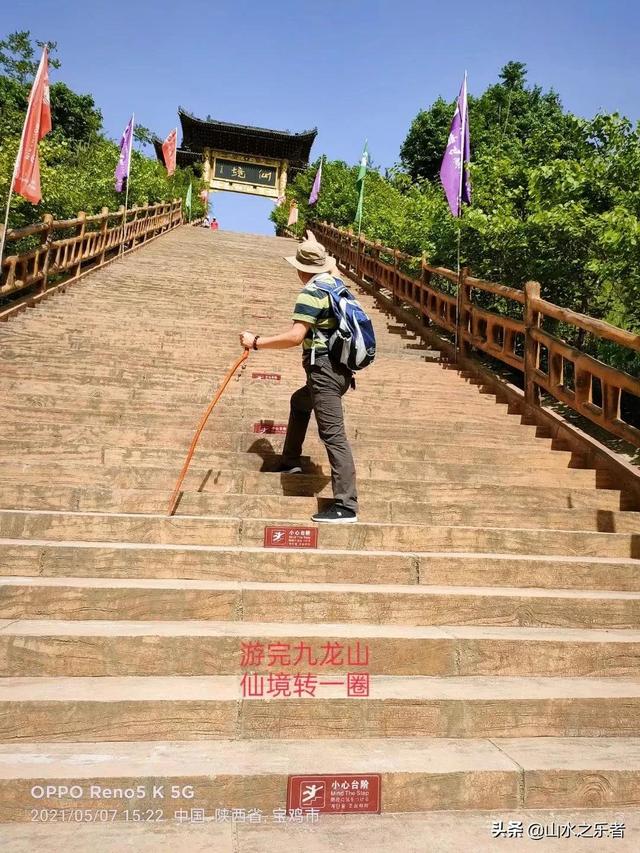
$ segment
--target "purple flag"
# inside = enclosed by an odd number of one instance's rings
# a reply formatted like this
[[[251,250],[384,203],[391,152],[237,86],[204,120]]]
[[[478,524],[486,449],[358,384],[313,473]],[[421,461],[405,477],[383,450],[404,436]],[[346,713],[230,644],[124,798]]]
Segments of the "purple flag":
[[[314,181],[308,203],[310,206],[316,203],[318,199],[321,185],[322,171],[322,158],[316,175]]]
[[[452,121],[446,149],[444,154],[440,171],[441,180],[452,215],[457,217],[461,215],[462,202],[471,203],[471,188],[468,170],[467,166],[470,160],[470,139],[468,115],[467,90],[467,75],[465,71],[464,80],[457,100],[455,113]]]
[[[131,155],[133,132],[134,117],[132,116],[122,136],[120,143],[120,155],[115,172],[115,190],[120,193],[123,189],[124,182],[129,176]]]

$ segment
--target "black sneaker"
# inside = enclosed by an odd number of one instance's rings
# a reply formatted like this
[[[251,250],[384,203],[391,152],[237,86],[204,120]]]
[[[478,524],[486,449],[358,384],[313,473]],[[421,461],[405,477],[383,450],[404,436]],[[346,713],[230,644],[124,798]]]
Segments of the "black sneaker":
[[[311,517],[311,521],[322,523],[354,523],[358,520],[356,512],[345,507],[337,503],[335,503],[324,510],[319,511]]]
[[[291,474],[302,474],[302,468],[300,464],[289,464],[282,462],[275,467],[270,471],[274,473]]]

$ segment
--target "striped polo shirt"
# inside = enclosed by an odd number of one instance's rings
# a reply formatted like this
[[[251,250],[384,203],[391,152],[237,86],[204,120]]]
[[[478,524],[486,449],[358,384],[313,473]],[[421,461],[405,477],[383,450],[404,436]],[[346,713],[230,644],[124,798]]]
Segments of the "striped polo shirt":
[[[303,341],[303,361],[309,360],[311,354],[311,350],[315,350],[315,356],[328,354],[327,341],[331,331],[338,327],[338,323],[331,309],[329,296],[314,285],[318,282],[334,285],[336,280],[328,273],[320,273],[307,283],[298,296],[294,309],[293,320],[311,324]]]

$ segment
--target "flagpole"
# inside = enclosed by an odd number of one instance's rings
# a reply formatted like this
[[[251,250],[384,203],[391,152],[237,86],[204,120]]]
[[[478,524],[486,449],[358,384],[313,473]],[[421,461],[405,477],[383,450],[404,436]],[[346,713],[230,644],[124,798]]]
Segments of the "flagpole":
[[[14,164],[7,200],[5,215],[4,225],[2,233],[0,237],[0,279],[2,274],[2,264],[4,256],[4,251],[10,210],[10,206],[14,189],[18,163],[20,159],[24,144],[27,122],[27,118],[29,111],[29,105],[28,105],[22,130],[21,137]],[[38,75],[38,71],[34,80],[34,85]]]
[[[364,189],[366,177],[366,169],[362,180],[361,193],[362,205],[360,205],[358,224],[358,238],[360,238],[361,232],[361,226],[363,210],[364,202]],[[366,162],[367,168],[369,159],[368,154],[368,139],[365,139],[365,144],[364,151],[367,151],[366,158]]]
[[[361,193],[362,193],[362,205],[360,211],[359,219],[358,224],[358,238],[361,234],[361,229],[362,217],[364,201],[364,188],[366,177],[366,172],[363,177]]]
[[[364,203],[364,192],[366,177],[366,170],[363,176],[362,187],[362,203],[360,213],[358,228],[358,238],[361,234],[361,226],[363,213]],[[366,166],[368,167],[368,138],[365,141],[365,150],[367,151],[366,160]]]
[[[125,198],[123,224],[123,237],[121,245],[121,254],[124,254],[124,247],[126,236],[127,215],[129,190],[130,174],[131,159],[133,144],[133,138],[135,123],[135,113],[132,113],[131,122],[131,136],[128,155],[127,170],[127,175],[125,191]]]
[[[3,229],[0,238],[0,280],[2,273],[2,264],[4,256],[4,251],[9,218],[10,206],[15,182],[16,168],[20,151],[20,147],[18,150],[18,155],[15,161],[7,199],[5,217]]]
[[[464,97],[463,101],[464,109],[462,110],[461,123],[461,164],[458,197],[458,211],[460,217],[462,213],[462,193],[464,180],[465,166],[464,162],[466,125],[468,108],[467,103],[467,72],[465,69],[464,82]]]
[[[458,332],[459,322],[461,307],[461,288],[460,284],[461,266],[461,228],[462,208],[460,208],[460,214],[458,222],[457,235],[457,276],[456,283],[457,287],[456,294],[456,322],[454,332],[454,359],[457,363],[458,357],[458,345],[459,347]]]
[[[464,160],[465,148],[466,123],[468,118],[467,79],[467,70],[465,70],[464,79],[464,91],[463,106],[461,118],[461,160],[460,177],[458,193],[458,216],[457,239],[457,282],[456,305],[456,322],[454,334],[454,358],[457,363],[459,345],[458,332],[460,312],[461,298],[460,276],[461,270],[461,223],[463,211],[462,200],[462,194],[465,170],[465,164]]]

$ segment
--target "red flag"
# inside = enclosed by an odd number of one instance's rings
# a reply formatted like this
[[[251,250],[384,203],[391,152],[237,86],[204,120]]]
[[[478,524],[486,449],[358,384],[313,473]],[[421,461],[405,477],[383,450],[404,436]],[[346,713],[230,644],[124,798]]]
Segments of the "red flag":
[[[164,161],[168,174],[169,175],[173,174],[176,168],[177,128],[171,131],[162,145],[162,149]]]
[[[38,155],[38,143],[52,128],[49,95],[48,64],[48,50],[46,45],[31,89],[22,137],[14,172],[14,190],[33,204],[39,203],[41,198],[39,156]]]

